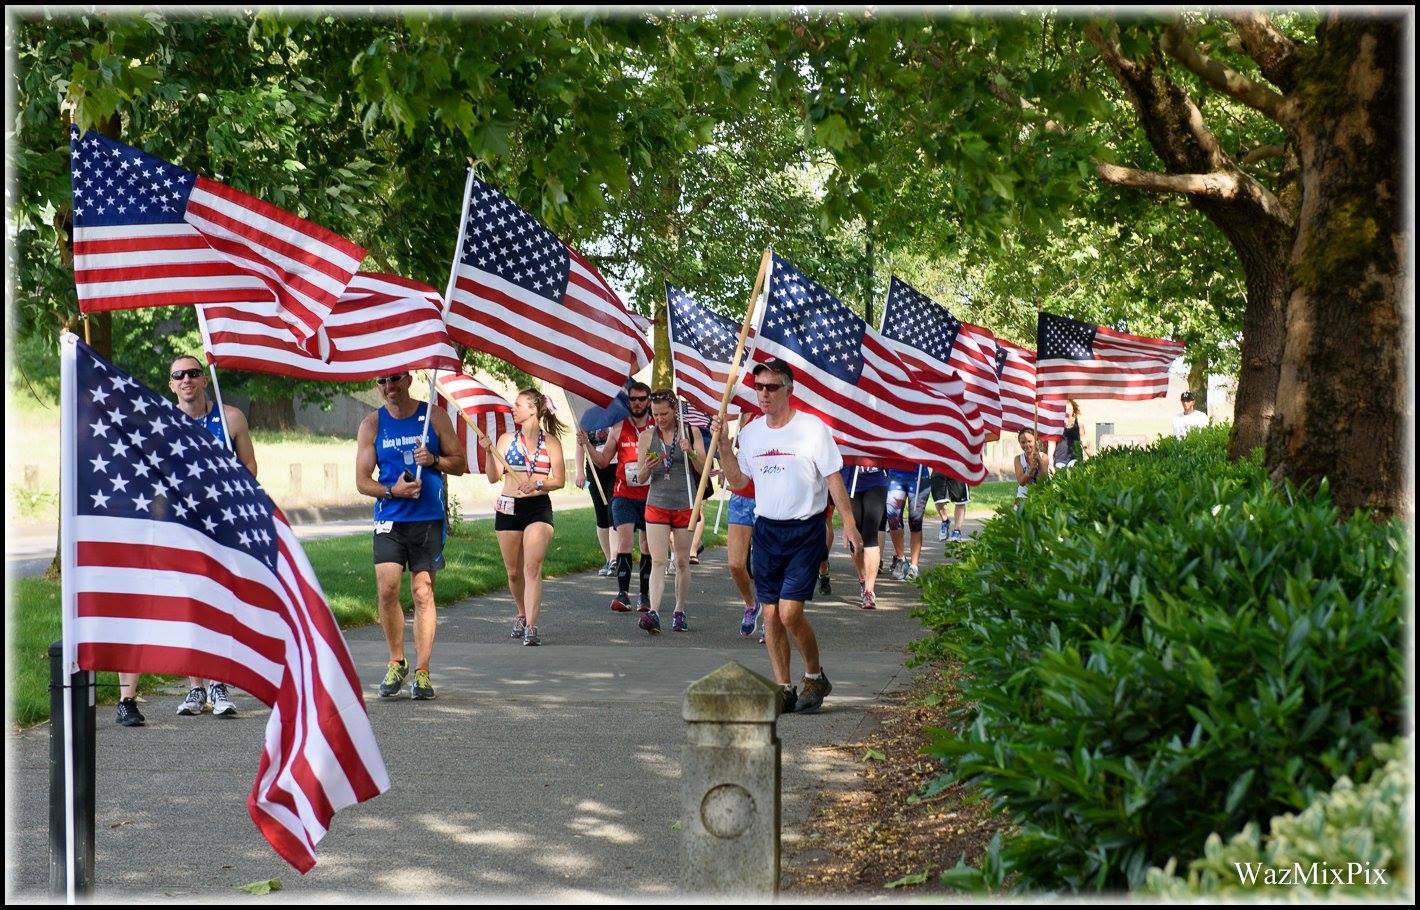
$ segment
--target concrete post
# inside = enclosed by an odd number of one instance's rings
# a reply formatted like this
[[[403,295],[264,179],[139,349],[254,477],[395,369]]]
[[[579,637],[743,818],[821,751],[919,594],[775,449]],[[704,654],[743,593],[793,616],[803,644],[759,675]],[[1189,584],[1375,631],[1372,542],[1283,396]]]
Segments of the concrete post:
[[[290,492],[293,494],[300,494],[302,485],[302,466],[298,463],[293,463],[289,465]]]
[[[326,494],[333,499],[339,494],[338,475],[338,465],[335,463],[328,463],[324,464],[325,488]]]
[[[688,738],[682,756],[683,884],[687,893],[752,898],[777,896],[780,876],[780,746],[775,729],[780,707],[777,685],[733,661],[688,686],[683,706]]]

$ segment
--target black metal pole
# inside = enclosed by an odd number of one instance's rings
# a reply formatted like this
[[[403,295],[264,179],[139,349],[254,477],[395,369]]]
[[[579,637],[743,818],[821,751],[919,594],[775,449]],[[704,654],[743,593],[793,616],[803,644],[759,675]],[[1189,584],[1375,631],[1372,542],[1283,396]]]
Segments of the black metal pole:
[[[54,642],[49,649],[51,674],[49,796],[50,892],[59,897],[67,894],[65,775],[64,697],[71,697],[74,728],[73,755],[75,787],[74,799],[76,856],[75,861],[75,895],[92,895],[94,886],[94,861],[96,770],[96,674],[90,671],[80,671],[66,678],[61,642]]]

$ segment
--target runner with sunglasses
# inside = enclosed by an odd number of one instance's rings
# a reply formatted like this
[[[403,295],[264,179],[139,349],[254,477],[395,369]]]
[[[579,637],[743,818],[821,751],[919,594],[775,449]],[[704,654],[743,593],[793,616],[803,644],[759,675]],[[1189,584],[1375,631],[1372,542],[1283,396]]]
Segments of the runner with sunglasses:
[[[379,615],[389,650],[389,663],[378,692],[382,699],[398,694],[409,671],[404,648],[405,620],[399,597],[403,574],[408,568],[414,611],[413,626],[416,660],[410,697],[419,701],[435,697],[429,670],[437,624],[433,576],[444,566],[443,549],[445,530],[444,476],[466,473],[466,456],[447,413],[438,407],[430,414],[426,439],[424,419],[430,404],[410,397],[411,375],[403,372],[375,378],[384,406],[363,418],[358,431],[356,474],[358,492],[375,499],[373,549]]]
[[[230,405],[224,405],[220,416],[215,402],[209,400],[206,395],[208,380],[206,372],[197,358],[185,354],[171,361],[169,387],[175,398],[178,407],[187,417],[200,424],[218,440],[229,438],[232,451],[254,477],[258,471],[246,418],[240,410]],[[235,717],[237,712],[224,683],[189,676],[189,692],[175,713],[181,716],[197,716],[209,711],[216,717]],[[118,705],[116,723],[126,726],[142,726],[145,720],[137,708],[136,691],[138,674],[119,673],[120,701]],[[226,423],[226,437],[223,430],[223,419]]]
[[[611,506],[612,521],[616,527],[617,560],[616,571],[618,593],[609,606],[613,612],[630,612],[631,555],[634,531],[641,531],[639,575],[640,593],[639,612],[645,613],[651,610],[649,591],[652,560],[645,538],[645,513],[647,488],[636,472],[637,456],[640,436],[651,424],[649,402],[650,386],[636,380],[628,386],[629,416],[612,430],[605,444],[599,448],[593,447],[585,432],[578,432],[578,440],[589,453],[594,467],[604,468],[616,460],[617,466]]]

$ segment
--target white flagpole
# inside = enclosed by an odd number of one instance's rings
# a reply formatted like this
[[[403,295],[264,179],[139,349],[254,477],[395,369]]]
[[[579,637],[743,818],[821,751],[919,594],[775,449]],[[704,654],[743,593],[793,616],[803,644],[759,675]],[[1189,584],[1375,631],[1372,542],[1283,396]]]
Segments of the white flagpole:
[[[852,499],[856,492],[856,486],[859,474],[859,467],[855,466],[849,492]]]
[[[75,587],[76,560],[75,529],[77,505],[77,443],[74,424],[77,412],[77,397],[75,363],[77,336],[66,332],[60,338],[61,380],[61,571],[61,617],[62,627],[64,760],[66,897],[68,904],[76,904],[76,851],[73,691],[70,684],[76,671],[76,634],[75,630],[77,594]]]
[[[676,371],[674,350],[675,340],[671,310],[673,305],[667,299],[666,310],[666,317],[668,341],[668,348],[670,352],[670,369],[672,377],[672,389],[676,396],[675,404],[677,416],[677,435],[685,442],[690,443],[688,436],[689,430],[684,418],[688,404],[682,401],[678,393],[678,376]],[[688,498],[694,503],[696,497],[689,473],[690,456],[693,449],[693,444],[684,452],[684,472]],[[691,526],[692,532],[696,523],[696,513],[692,509]],[[708,472],[708,457],[704,466]]]
[[[223,439],[229,451],[234,451],[234,446],[227,425],[215,363],[212,353],[212,346],[203,307],[195,307],[213,384],[214,393],[220,425],[223,433]]]

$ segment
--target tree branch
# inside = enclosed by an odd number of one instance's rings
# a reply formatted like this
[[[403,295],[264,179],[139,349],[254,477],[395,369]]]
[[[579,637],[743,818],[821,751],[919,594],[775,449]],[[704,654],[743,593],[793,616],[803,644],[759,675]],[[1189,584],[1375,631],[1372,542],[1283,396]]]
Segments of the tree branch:
[[[1242,165],[1249,165],[1268,158],[1285,157],[1287,146],[1280,144],[1259,146],[1243,154],[1239,160]]]
[[[1280,123],[1286,120],[1284,96],[1257,83],[1206,55],[1192,44],[1189,38],[1177,24],[1171,24],[1164,30],[1162,46],[1167,53],[1216,90]]]
[[[1102,180],[1115,185],[1153,192],[1163,192],[1202,196],[1221,199],[1235,199],[1240,195],[1241,184],[1236,176],[1223,173],[1197,174],[1166,174],[1097,162],[1095,168]]]
[[[1227,18],[1232,22],[1242,43],[1243,50],[1257,62],[1261,71],[1266,78],[1285,92],[1290,92],[1296,84],[1295,72],[1297,57],[1297,45],[1277,28],[1263,12],[1249,11],[1229,14]]]

